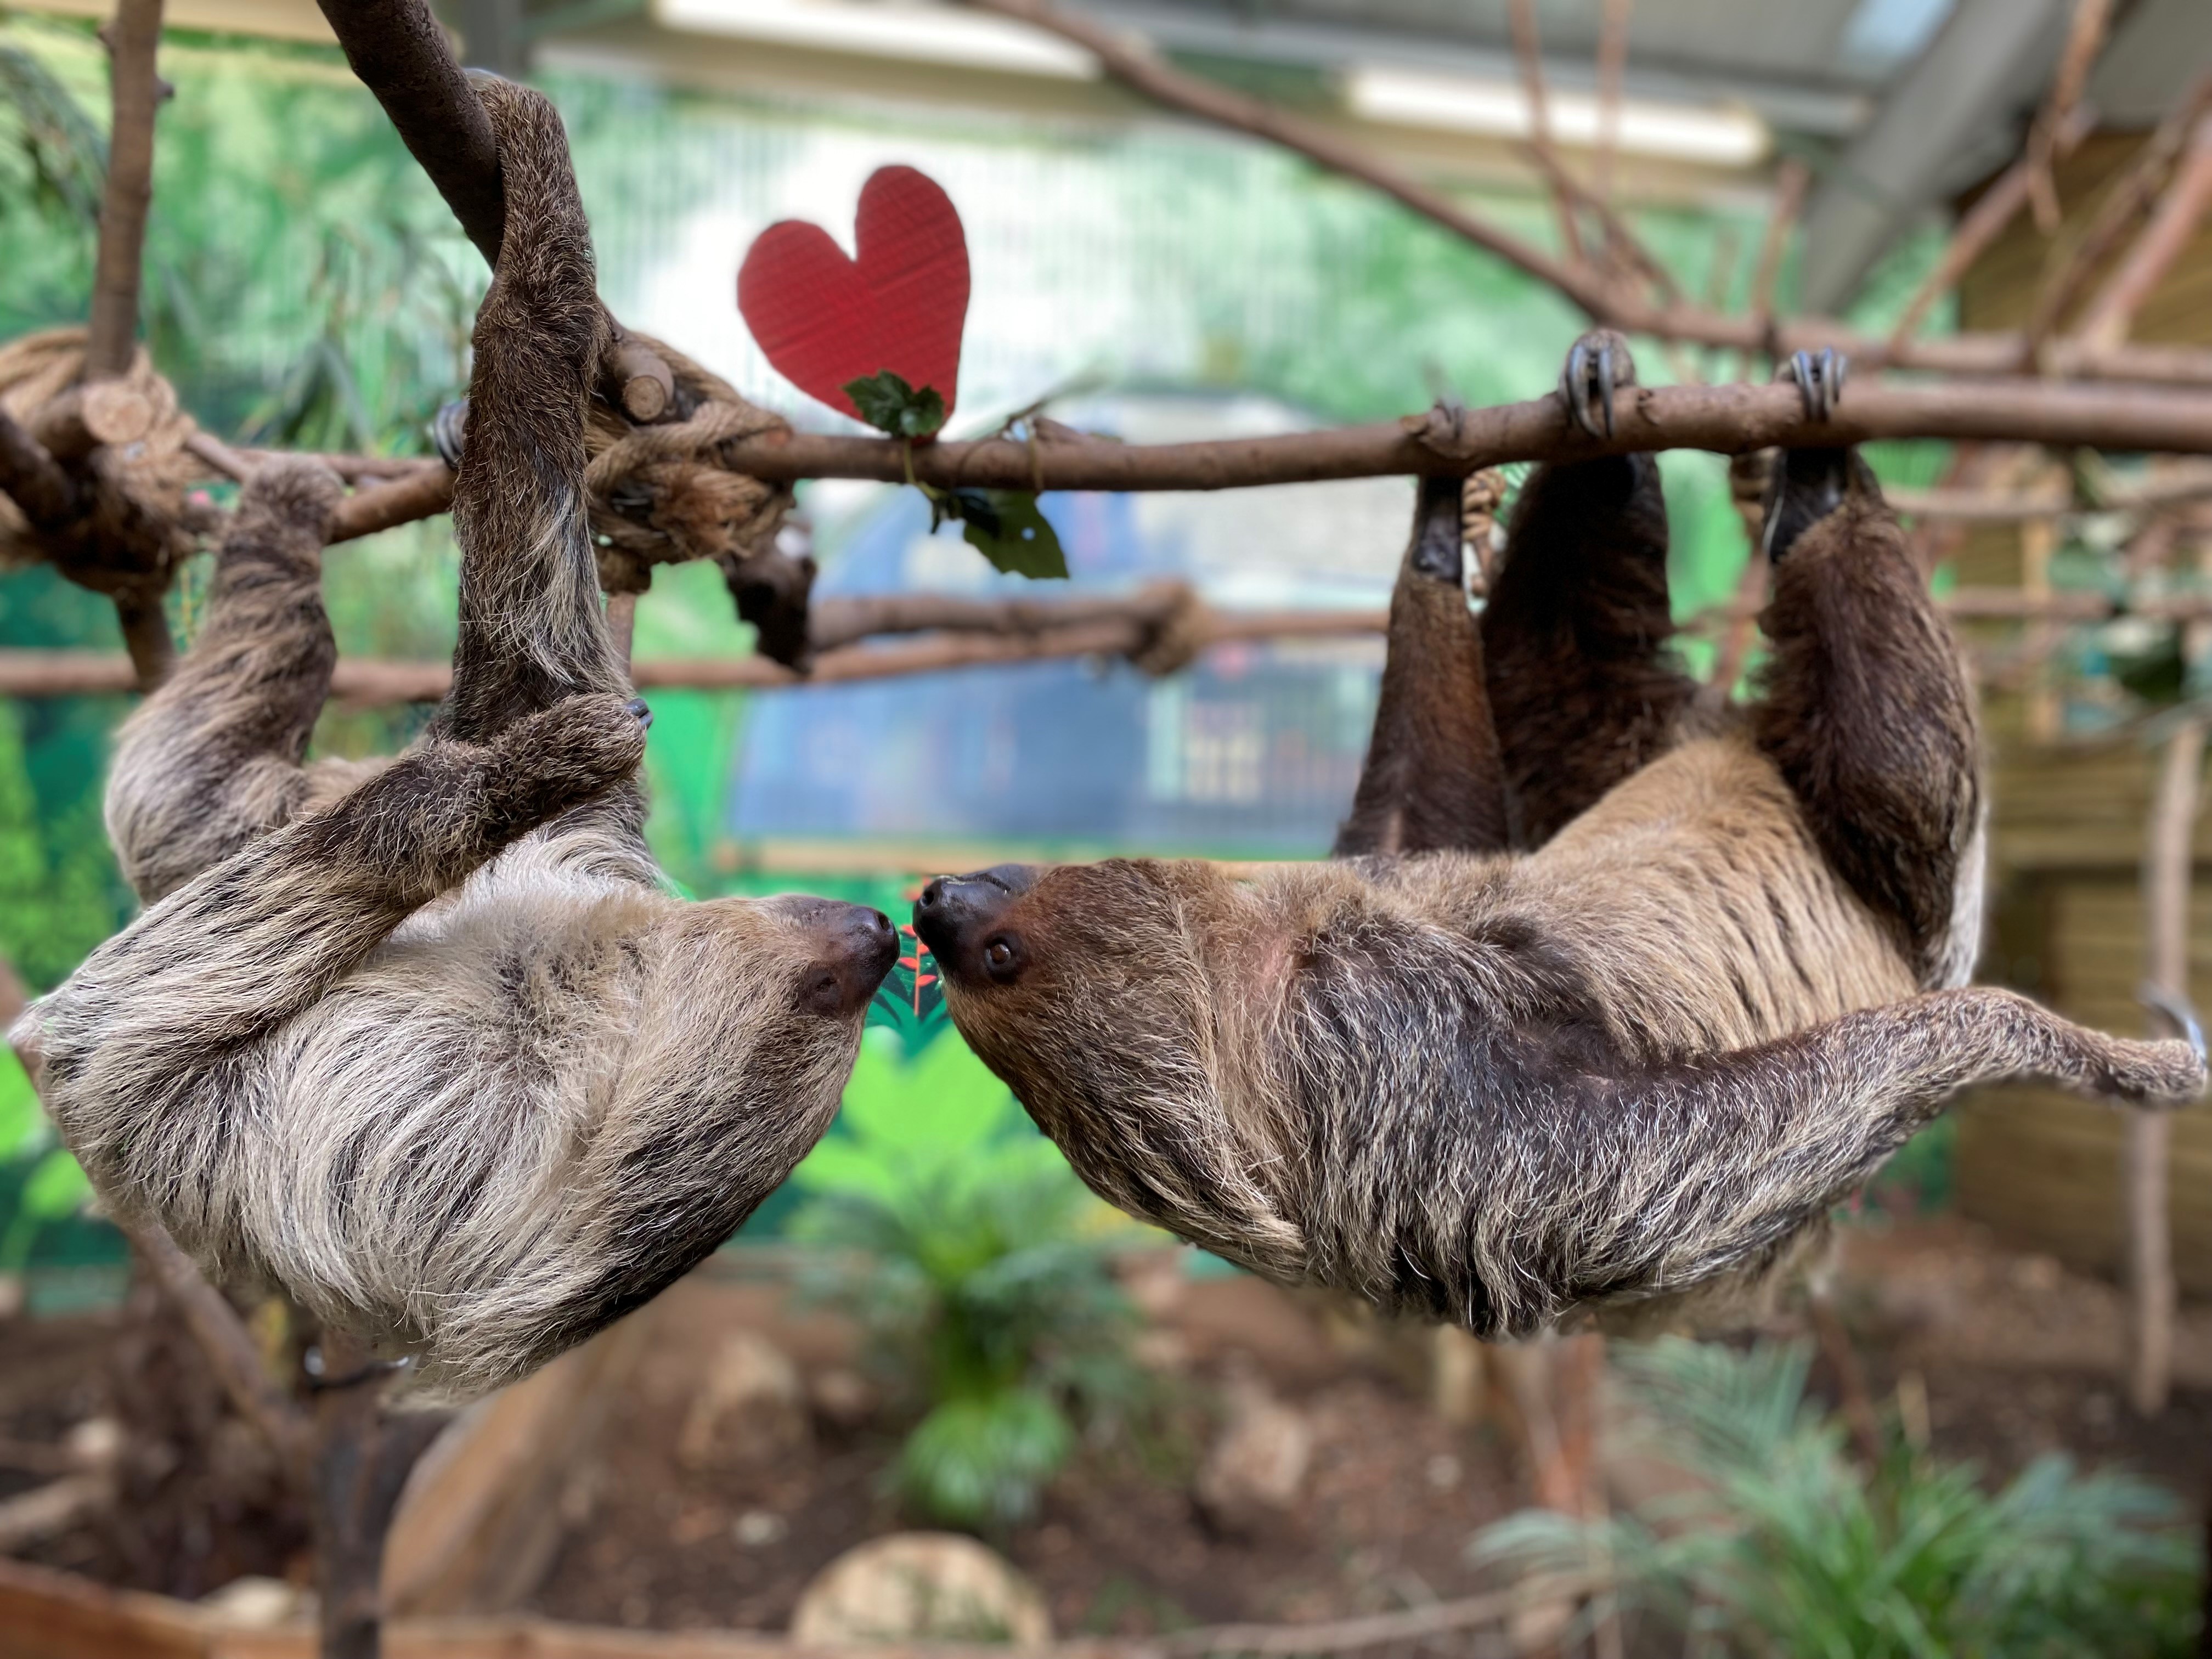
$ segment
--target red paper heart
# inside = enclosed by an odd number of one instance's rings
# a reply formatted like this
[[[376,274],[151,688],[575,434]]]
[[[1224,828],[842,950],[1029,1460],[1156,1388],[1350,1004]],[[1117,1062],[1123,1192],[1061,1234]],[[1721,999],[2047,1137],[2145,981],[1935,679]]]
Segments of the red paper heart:
[[[827,233],[809,222],[780,221],[761,234],[746,253],[737,278],[739,312],[771,364],[800,389],[841,412],[859,416],[842,386],[889,368],[917,389],[935,387],[950,411],[955,403],[962,337],[969,293],[969,270],[962,223],[950,198],[935,182],[911,167],[878,169],[860,191],[855,224],[856,258],[848,259]]]

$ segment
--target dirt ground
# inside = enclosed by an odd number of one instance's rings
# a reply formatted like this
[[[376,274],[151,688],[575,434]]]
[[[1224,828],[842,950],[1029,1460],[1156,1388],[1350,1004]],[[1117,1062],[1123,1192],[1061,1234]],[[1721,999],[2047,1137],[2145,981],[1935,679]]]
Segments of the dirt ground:
[[[1350,1340],[1319,1308],[1242,1277],[1188,1280],[1146,1339],[1168,1402],[1147,1433],[1086,1449],[1048,1493],[1038,1520],[1000,1542],[1043,1589],[1060,1632],[1136,1634],[1198,1622],[1299,1620],[1404,1607],[1474,1589],[1462,1548],[1471,1532],[1526,1500],[1507,1443],[1484,1423],[1446,1424],[1429,1403],[1425,1334]],[[853,1543],[906,1525],[884,1482],[900,1426],[889,1414],[817,1413],[776,1446],[684,1455],[683,1426],[715,1349],[737,1325],[763,1330],[811,1380],[851,1366],[850,1334],[782,1314],[772,1289],[708,1272],[678,1287],[657,1313],[651,1345],[562,1506],[565,1536],[528,1609],[559,1619],[654,1627],[782,1627],[809,1577]],[[2125,1307],[2113,1286],[2005,1248],[1971,1224],[1942,1219],[1846,1228],[1836,1297],[1876,1400],[1922,1410],[1936,1451],[1978,1460],[1995,1479],[2054,1449],[2087,1464],[2119,1462],[2172,1486],[2200,1508],[2212,1488],[2212,1304],[2184,1309],[2171,1409],[2148,1423],[2129,1410],[2117,1381]],[[22,1550],[27,1558],[122,1583],[197,1596],[243,1571],[304,1577],[301,1527],[243,1425],[228,1418],[151,1310],[0,1328],[0,1499],[47,1479],[70,1426],[118,1408],[160,1425],[159,1444],[134,1450],[124,1505]],[[1251,1535],[1224,1536],[1203,1522],[1188,1492],[1198,1455],[1218,1419],[1224,1376],[1257,1374],[1310,1425],[1315,1453],[1302,1510]],[[1833,1398],[1838,1377],[1824,1360],[1814,1386]]]

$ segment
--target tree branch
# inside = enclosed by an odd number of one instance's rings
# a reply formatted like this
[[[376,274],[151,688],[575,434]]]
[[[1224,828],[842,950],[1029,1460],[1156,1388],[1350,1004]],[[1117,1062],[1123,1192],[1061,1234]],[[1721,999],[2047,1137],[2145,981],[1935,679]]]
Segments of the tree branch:
[[[2094,112],[2076,108],[2054,132],[2046,158],[2022,157],[1988,187],[1960,222],[1938,262],[1908,302],[1892,331],[1887,345],[1893,351],[1905,346],[1935,302],[1951,289],[2031,200],[2037,179],[2047,174],[2050,159],[2069,156],[2094,127]]]
[[[2076,331],[2077,337],[2091,349],[2109,348],[2124,341],[2136,313],[2159,286],[2192,237],[2212,200],[2212,114],[2199,117],[2186,150],[2149,223],[2089,306]]]
[[[3,410],[0,408],[0,491],[12,500],[34,529],[49,533],[64,528],[75,518],[77,508],[77,494],[73,480],[52,454]]]
[[[94,289],[83,372],[86,380],[99,380],[127,373],[136,351],[144,232],[151,200],[155,112],[167,92],[155,70],[161,26],[162,0],[119,0],[116,16],[103,33],[111,55],[112,112],[108,166],[100,213]]]
[[[1362,182],[1559,291],[1593,319],[1631,332],[1746,353],[1832,348],[1849,353],[1862,373],[1887,368],[1971,375],[2018,374],[2033,361],[2024,336],[2011,332],[1969,334],[1896,343],[1858,333],[1834,319],[1809,317],[1775,325],[1762,317],[1727,315],[1690,306],[1648,307],[1613,293],[1595,273],[1577,270],[1497,227],[1448,196],[1401,173],[1356,143],[1265,103],[1170,67],[1149,49],[1046,0],[964,0],[971,7],[1030,24],[1091,51],[1110,77],[1159,105],[1282,145],[1333,172]],[[2052,374],[2166,384],[2212,385],[2212,350],[2191,347],[2076,347],[2051,352],[2044,367]]]
[[[118,1223],[138,1255],[179,1312],[233,1404],[266,1437],[295,1483],[304,1482],[311,1447],[312,1426],[307,1414],[268,1375],[254,1342],[228,1301],[204,1277],[157,1223]]]

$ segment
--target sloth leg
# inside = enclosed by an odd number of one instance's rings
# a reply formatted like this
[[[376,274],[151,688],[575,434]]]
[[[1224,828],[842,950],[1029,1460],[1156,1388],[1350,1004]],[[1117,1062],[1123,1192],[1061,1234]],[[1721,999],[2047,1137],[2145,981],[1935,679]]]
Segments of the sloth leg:
[[[1637,1126],[1634,1150],[1615,1164],[1608,1193],[1586,1193],[1576,1207],[1598,1221],[1636,1213],[1659,1218],[1632,1261],[1604,1258],[1627,1241],[1609,1231],[1610,1244],[1589,1247],[1584,1277],[1676,1289],[1759,1254],[1849,1191],[1966,1086],[2013,1079],[2040,1079],[2078,1092],[2155,1107],[2177,1105],[2203,1094],[2207,1074],[2203,1053],[2188,1042],[2120,1040],[2076,1025],[2011,992],[1978,988],[1935,992],[1844,1017],[1777,1042],[1704,1059],[1621,1085],[1623,1097],[1605,1110],[1616,1132]]]
[[[1983,806],[1973,695],[1955,644],[1869,471],[1848,451],[1795,453],[1783,458],[1770,522],[1778,523],[1772,596],[1761,623],[1771,646],[1752,717],[1754,737],[1793,788],[1825,856],[1875,912],[1892,926],[1924,985],[1959,984],[1970,974],[1978,941]],[[1836,502],[1807,528],[1802,498]]]
[[[1669,748],[1697,688],[1674,659],[1666,568],[1668,531],[1657,465],[1650,455],[1638,454],[1544,465],[1525,484],[1510,524],[1504,566],[1495,581],[1480,624],[1489,688],[1508,787],[1514,846],[1534,849],[1617,783]],[[1570,356],[1564,394],[1577,422],[1595,429],[1610,419],[1610,391],[1635,382],[1625,342],[1601,330],[1582,338]]]
[[[329,518],[341,492],[337,478],[315,463],[294,459],[268,463],[247,483],[219,550],[204,622],[175,672],[121,728],[106,799],[107,830],[124,871],[143,900],[155,900],[295,815],[307,788],[301,759],[327,692],[337,652],[320,592],[320,556]]]
[[[1482,640],[1462,585],[1462,480],[1456,477],[1422,477],[1411,539],[1392,594],[1387,654],[1375,725],[1350,816],[1338,832],[1334,857],[1452,849],[1494,852],[1508,846],[1503,773],[1484,672]]]

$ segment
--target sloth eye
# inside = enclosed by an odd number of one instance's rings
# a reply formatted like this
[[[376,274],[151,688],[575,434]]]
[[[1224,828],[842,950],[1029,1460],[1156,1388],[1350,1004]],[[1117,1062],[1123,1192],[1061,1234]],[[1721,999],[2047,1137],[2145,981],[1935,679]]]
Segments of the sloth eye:
[[[1003,982],[1013,977],[1021,964],[1021,951],[1018,941],[1010,935],[1002,933],[994,936],[986,942],[982,953],[983,965],[990,976]]]

